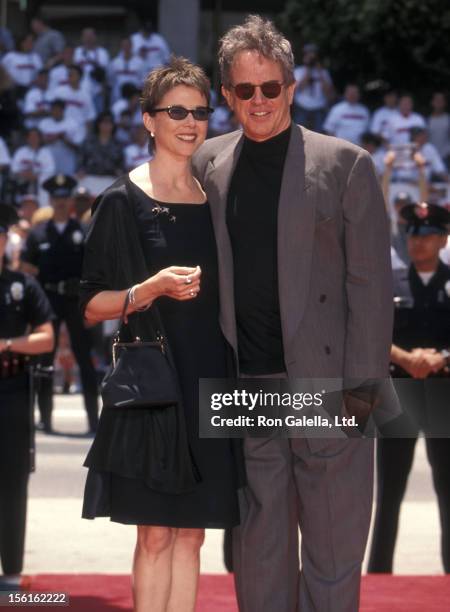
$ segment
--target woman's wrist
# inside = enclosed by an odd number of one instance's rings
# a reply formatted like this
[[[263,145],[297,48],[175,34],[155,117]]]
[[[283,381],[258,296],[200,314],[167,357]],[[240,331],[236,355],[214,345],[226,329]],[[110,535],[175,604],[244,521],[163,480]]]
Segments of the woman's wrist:
[[[132,296],[134,299],[130,300],[133,307],[137,310],[144,309],[150,306],[156,297],[153,291],[149,291],[149,287],[142,284],[137,284],[132,287]]]

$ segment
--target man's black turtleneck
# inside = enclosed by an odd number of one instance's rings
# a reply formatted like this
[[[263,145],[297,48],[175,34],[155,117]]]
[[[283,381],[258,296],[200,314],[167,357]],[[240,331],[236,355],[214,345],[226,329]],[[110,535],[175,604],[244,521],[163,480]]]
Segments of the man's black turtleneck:
[[[240,369],[243,373],[255,375],[271,374],[285,371],[284,361],[278,287],[277,252],[277,217],[283,170],[291,132],[291,127],[272,138],[261,142],[253,141],[245,137],[241,153],[231,180],[227,203],[227,223],[232,245],[234,265],[234,285]]]

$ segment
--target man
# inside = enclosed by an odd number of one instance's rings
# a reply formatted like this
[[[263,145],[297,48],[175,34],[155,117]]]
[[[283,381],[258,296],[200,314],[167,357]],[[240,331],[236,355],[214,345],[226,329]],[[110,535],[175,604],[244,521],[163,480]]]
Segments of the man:
[[[36,77],[39,70],[43,68],[42,60],[33,50],[34,38],[32,34],[27,33],[19,39],[17,50],[13,50],[7,53],[2,59],[2,64],[7,71],[9,75],[16,85],[16,90],[19,97],[23,98],[26,92]]]
[[[45,65],[52,65],[60,59],[62,51],[65,45],[65,40],[63,34],[60,32],[51,28],[44,18],[40,16],[35,16],[31,21],[31,28],[36,37],[33,48],[34,52],[38,54]]]
[[[37,128],[32,128],[27,130],[26,135],[26,144],[16,149],[11,161],[10,171],[17,181],[23,185],[28,184],[30,190],[38,191],[43,181],[54,173],[55,166],[53,157],[50,151],[42,142],[42,135]]]
[[[383,97],[384,105],[381,107],[375,110],[371,121],[370,130],[372,133],[381,137],[386,140],[388,135],[387,130],[390,121],[397,111],[398,96],[396,91],[388,88]]]
[[[96,31],[92,28],[83,28],[81,35],[81,39],[82,45],[75,48],[74,55],[74,63],[78,64],[83,69],[83,77],[92,77],[92,71],[98,68],[105,70],[107,69],[109,62],[109,53],[105,48],[98,45]]]
[[[25,117],[25,126],[29,129],[33,127],[38,127],[39,121],[49,115],[50,101],[51,96],[48,87],[48,69],[43,69],[38,72],[35,83],[35,86],[28,90],[24,99],[24,104],[23,113]]]
[[[78,124],[80,136],[84,139],[91,124],[96,116],[96,112],[90,92],[88,88],[81,83],[82,70],[79,65],[73,64],[68,69],[68,79],[69,81],[67,85],[62,85],[53,90],[51,95],[53,100],[59,99],[65,101],[65,116],[71,118]]]
[[[91,334],[85,329],[78,307],[78,288],[82,265],[84,233],[81,224],[71,217],[73,203],[71,195],[77,182],[71,177],[64,175],[56,175],[44,182],[42,187],[50,193],[50,203],[54,210],[53,219],[34,226],[28,237],[22,255],[23,269],[37,276],[48,297],[56,316],[54,325],[56,341],[61,323],[65,322],[69,333],[72,349],[79,367],[85,405],[87,413],[90,432],[95,432],[98,423],[97,388],[96,372],[91,357]],[[52,376],[41,381],[38,397],[43,427],[46,432],[52,433],[53,387]],[[41,364],[51,371],[54,360],[54,352],[41,359]]]
[[[290,45],[269,21],[253,15],[222,38],[219,54],[224,96],[244,130],[207,140],[197,154],[193,164],[210,202],[218,249],[222,331],[232,348],[240,376],[307,378],[383,378],[388,374],[392,302],[388,228],[384,204],[369,154],[349,143],[309,131],[290,122],[290,107],[294,94],[293,57]],[[357,611],[361,568],[370,520],[372,490],[373,446],[371,440],[308,438],[249,438],[244,441],[248,486],[244,492],[240,528],[236,532],[234,558],[240,612]],[[299,573],[298,525],[302,532],[302,569]]]
[[[69,84],[69,79],[68,75],[70,66],[75,62],[73,62],[74,48],[70,45],[66,45],[61,54],[61,61],[52,67],[49,72],[49,89],[52,93],[57,87]]]
[[[3,574],[0,578],[0,590],[17,587],[23,565],[28,481],[32,460],[30,445],[33,425],[30,413],[29,380],[27,365],[28,356],[52,350],[53,344],[52,313],[50,305],[40,286],[34,279],[20,272],[8,270],[5,257],[8,228],[18,220],[15,209],[0,203],[0,431],[0,560]]]
[[[445,208],[423,203],[419,205],[410,204],[402,207],[401,216],[407,228],[407,244],[411,263],[409,268],[394,271],[395,318],[393,342],[391,352],[392,370],[400,400],[406,413],[398,439],[380,439],[377,446],[378,480],[378,496],[369,571],[391,573],[400,509],[414,457],[414,451],[419,431],[426,433],[427,454],[432,470],[434,487],[438,497],[441,526],[442,559],[445,573],[450,573],[450,433],[448,405],[450,385],[450,267],[440,261],[439,253],[446,243],[450,221],[450,214]]]
[[[140,56],[144,63],[144,69],[146,73],[160,66],[168,63],[170,58],[170,49],[164,37],[154,31],[153,23],[147,19],[143,21],[141,29],[131,35],[132,50],[134,55]]]
[[[83,141],[84,137],[83,131],[79,129],[79,123],[72,117],[65,115],[65,110],[66,104],[64,100],[56,99],[50,103],[50,116],[42,120],[39,124],[39,129],[42,133],[43,139],[53,157],[55,165],[55,173],[72,175],[76,172],[78,165],[78,150]]]
[[[122,84],[131,83],[137,88],[141,88],[146,74],[143,61],[139,56],[133,54],[132,50],[132,46],[130,38],[126,37],[121,40],[120,47],[121,49],[119,53],[110,63],[108,70],[108,74],[109,84],[111,88],[111,98],[113,102],[120,98]]]
[[[355,144],[360,144],[361,136],[368,128],[370,115],[366,106],[360,104],[360,91],[358,86],[354,84],[348,84],[344,91],[344,100],[334,105],[329,112],[325,120],[323,127],[324,131],[329,134],[349,141]]]
[[[334,94],[333,84],[328,70],[322,67],[318,53],[318,47],[314,44],[306,44],[303,49],[303,65],[296,67],[294,71],[294,75],[296,80],[296,92],[294,98],[294,118],[296,122],[316,131],[321,132],[328,104]]]
[[[420,114],[413,112],[414,106],[413,97],[409,94],[402,94],[399,99],[398,110],[390,118],[385,127],[385,138],[389,141],[391,145],[400,145],[410,143],[410,134],[411,128],[416,127],[426,128],[425,119]]]

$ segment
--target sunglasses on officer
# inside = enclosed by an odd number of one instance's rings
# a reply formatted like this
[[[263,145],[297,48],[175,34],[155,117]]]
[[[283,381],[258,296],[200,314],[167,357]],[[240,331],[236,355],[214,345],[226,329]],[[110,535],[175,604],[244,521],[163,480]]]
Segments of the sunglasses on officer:
[[[259,85],[257,85],[250,83],[240,83],[236,85],[229,85],[234,90],[237,97],[242,100],[250,100],[254,96],[256,88],[259,87],[264,97],[270,99],[275,99],[280,95],[283,84],[277,81],[267,81]]]
[[[213,112],[214,108],[199,106],[194,109],[188,109],[182,106],[176,105],[160,108],[150,109],[149,114],[161,112],[166,112],[172,120],[178,121],[186,119],[186,118],[190,112],[196,121],[207,121],[209,116]]]

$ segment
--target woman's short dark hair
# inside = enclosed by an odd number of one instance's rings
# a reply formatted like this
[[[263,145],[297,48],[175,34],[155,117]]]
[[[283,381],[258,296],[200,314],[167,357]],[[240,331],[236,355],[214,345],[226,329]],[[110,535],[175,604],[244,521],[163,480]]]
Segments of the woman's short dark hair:
[[[285,83],[290,84],[294,82],[294,58],[290,42],[276,28],[272,21],[265,19],[258,15],[249,15],[243,24],[231,28],[220,40],[218,58],[222,83],[227,89],[231,86],[230,72],[235,56],[242,51],[255,51],[267,59],[278,62],[282,70]]]
[[[147,112],[151,114],[152,110],[158,106],[164,95],[176,86],[182,85],[196,89],[206,98],[207,104],[209,104],[210,92],[210,82],[202,68],[192,63],[187,58],[172,56],[169,65],[152,70],[147,76],[144,83],[141,100],[141,108],[143,113]]]

